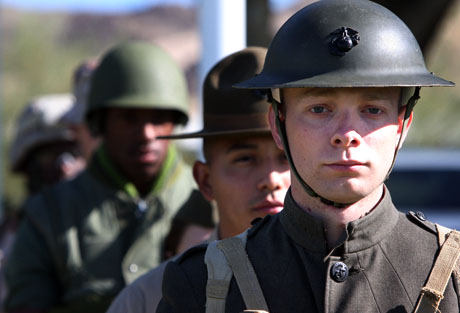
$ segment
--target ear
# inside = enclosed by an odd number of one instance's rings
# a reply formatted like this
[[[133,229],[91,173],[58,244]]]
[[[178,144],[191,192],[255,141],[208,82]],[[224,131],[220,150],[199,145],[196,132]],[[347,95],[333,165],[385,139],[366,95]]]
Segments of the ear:
[[[411,126],[413,118],[413,112],[412,112],[407,120],[406,124],[404,128],[404,133],[402,133],[402,128],[404,121],[405,110],[401,110],[400,114],[399,112],[398,123],[398,130],[397,132],[398,136],[398,140],[399,142],[399,138],[402,136],[399,149],[401,148],[407,136],[409,130]]]
[[[284,151],[281,138],[276,123],[276,118],[274,110],[272,106],[270,106],[268,115],[269,123],[271,130],[272,135],[276,144],[278,148]]]
[[[214,200],[213,196],[213,192],[212,185],[209,180],[210,176],[209,174],[210,172],[209,165],[200,161],[196,161],[194,164],[193,169],[193,175],[196,182],[202,195],[209,201],[210,201]]]

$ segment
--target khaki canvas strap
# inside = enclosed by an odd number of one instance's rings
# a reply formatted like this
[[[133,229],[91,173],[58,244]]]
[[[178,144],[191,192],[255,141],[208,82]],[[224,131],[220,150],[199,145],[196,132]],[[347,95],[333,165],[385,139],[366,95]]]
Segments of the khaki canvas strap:
[[[231,278],[234,275],[246,306],[249,310],[243,312],[251,312],[268,313],[268,308],[254,269],[246,253],[245,249],[247,238],[247,233],[245,232],[235,237],[229,238],[220,241],[216,241],[209,244],[205,256],[205,262],[207,266],[208,274],[208,280],[206,290],[207,297],[206,308],[206,313],[221,313],[225,312],[225,301],[227,296]]]
[[[442,244],[440,252],[436,260],[426,284],[421,291],[420,297],[415,310],[414,313],[433,313],[440,312],[438,309],[448,282],[457,265],[460,255],[460,233],[454,230],[452,231],[442,226],[436,225],[437,226],[440,244]]]
[[[438,240],[439,246],[442,246],[444,243],[446,239],[448,234],[453,230],[451,229],[438,224],[435,224],[437,230],[438,236]]]
[[[247,308],[268,311],[268,307],[264,297],[254,269],[246,253],[245,246],[239,237],[232,237],[221,241],[217,245],[224,253],[228,261],[233,272]]]
[[[208,246],[205,255],[205,262],[207,267],[208,275],[206,290],[206,313],[221,313],[225,312],[225,305],[229,287],[230,281],[233,275],[230,266],[229,266],[225,256],[219,248],[217,248],[217,241],[213,241]]]

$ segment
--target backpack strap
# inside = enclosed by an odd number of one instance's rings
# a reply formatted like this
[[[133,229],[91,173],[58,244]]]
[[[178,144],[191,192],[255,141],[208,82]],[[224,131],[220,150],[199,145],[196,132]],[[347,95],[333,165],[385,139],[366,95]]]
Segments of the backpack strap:
[[[223,252],[216,246],[218,241],[209,242],[205,255],[205,262],[207,267],[208,277],[206,288],[206,313],[221,313],[225,312],[225,303],[229,287],[230,281],[233,275],[230,267]]]
[[[434,313],[439,312],[438,308],[440,303],[444,296],[443,295],[448,282],[453,272],[457,272],[458,262],[460,255],[460,233],[455,230],[451,230],[437,224],[436,225],[438,232],[438,240],[441,247],[438,257],[436,259],[427,282],[425,286],[421,290],[420,296],[414,313]]]
[[[225,312],[225,301],[227,296],[231,278],[234,275],[246,306],[252,310],[262,310],[268,312],[268,308],[255,272],[253,267],[246,253],[247,231],[237,236],[229,238],[209,244],[205,256],[205,261],[208,271],[208,281],[206,289],[207,298],[206,307],[206,313],[220,313]]]

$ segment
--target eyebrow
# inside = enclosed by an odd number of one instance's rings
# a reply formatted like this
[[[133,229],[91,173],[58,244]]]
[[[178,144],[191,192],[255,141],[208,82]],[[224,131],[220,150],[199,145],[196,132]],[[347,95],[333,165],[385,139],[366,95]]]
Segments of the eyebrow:
[[[337,93],[340,88],[309,88],[305,91],[304,95],[313,96],[324,96],[326,97],[333,96]],[[390,100],[392,99],[389,93],[384,92],[380,92],[374,89],[366,89],[366,90],[362,95],[363,98],[367,100]]]
[[[257,145],[256,144],[246,143],[236,143],[232,145],[227,149],[226,153],[229,153],[241,150],[245,150],[250,149],[252,150],[257,149]]]

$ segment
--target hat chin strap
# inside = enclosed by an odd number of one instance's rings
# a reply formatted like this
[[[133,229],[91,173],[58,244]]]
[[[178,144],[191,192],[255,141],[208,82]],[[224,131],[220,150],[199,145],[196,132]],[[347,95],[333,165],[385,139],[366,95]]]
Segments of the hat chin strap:
[[[268,100],[272,106],[275,114],[276,124],[281,140],[291,171],[302,186],[305,192],[312,197],[318,198],[324,204],[338,208],[345,208],[357,202],[343,203],[330,200],[323,197],[314,191],[302,178],[297,170],[292,157],[287,136],[285,122],[280,119],[279,108],[280,102],[273,98],[271,90],[268,91]],[[397,154],[402,142],[403,135],[407,119],[409,118],[414,106],[419,98],[420,87],[416,87],[414,93],[408,101],[406,108],[400,136],[397,147],[396,147],[392,163],[385,180],[388,178],[394,166]]]

